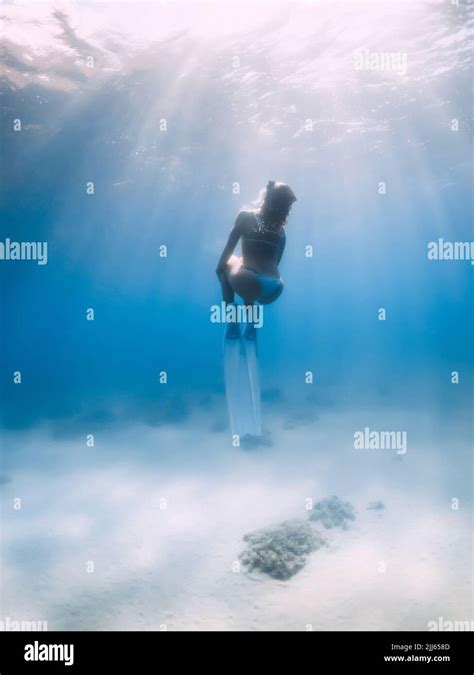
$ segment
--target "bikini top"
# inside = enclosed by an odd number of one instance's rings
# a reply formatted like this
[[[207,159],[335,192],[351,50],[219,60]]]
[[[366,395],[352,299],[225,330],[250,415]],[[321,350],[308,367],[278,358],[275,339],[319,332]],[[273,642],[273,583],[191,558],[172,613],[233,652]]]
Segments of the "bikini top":
[[[283,226],[279,231],[278,231],[266,225],[264,219],[258,212],[254,212],[255,224],[247,234],[246,232],[245,239],[252,241],[258,241],[262,243],[266,243],[280,248],[283,245],[286,238]]]

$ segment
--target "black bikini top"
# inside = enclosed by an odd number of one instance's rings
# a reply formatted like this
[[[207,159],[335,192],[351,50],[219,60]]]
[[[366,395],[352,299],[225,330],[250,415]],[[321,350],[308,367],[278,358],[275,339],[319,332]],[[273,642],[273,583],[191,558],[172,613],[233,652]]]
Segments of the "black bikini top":
[[[258,241],[262,243],[266,243],[273,246],[281,247],[286,238],[283,226],[279,231],[271,227],[266,225],[262,216],[258,212],[254,212],[255,224],[250,231],[245,234],[245,239],[252,241]]]

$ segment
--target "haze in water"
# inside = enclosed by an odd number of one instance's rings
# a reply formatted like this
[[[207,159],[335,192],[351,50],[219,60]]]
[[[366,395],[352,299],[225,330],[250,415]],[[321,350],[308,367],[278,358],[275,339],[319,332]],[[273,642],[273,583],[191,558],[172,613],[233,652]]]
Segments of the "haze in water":
[[[471,621],[471,522],[472,298],[470,148],[470,10],[467,3],[423,2],[214,3],[4,4],[2,242],[47,242],[47,262],[0,260],[2,299],[2,620],[47,621],[49,630],[330,630],[424,630],[443,621]],[[298,196],[287,226],[287,246],[281,266],[286,288],[277,302],[265,307],[259,342],[264,436],[253,448],[235,447],[228,426],[222,365],[223,326],[210,321],[211,306],[222,300],[214,268],[239,209],[251,206],[269,179],[286,181]],[[291,528],[320,542],[296,561],[291,575],[247,565],[255,537],[273,538],[280,557],[288,550]]]

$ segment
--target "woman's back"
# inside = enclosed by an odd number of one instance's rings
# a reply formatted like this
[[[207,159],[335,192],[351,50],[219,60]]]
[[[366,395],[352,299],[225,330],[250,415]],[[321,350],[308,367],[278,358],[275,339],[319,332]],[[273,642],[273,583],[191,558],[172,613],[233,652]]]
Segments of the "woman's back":
[[[267,226],[259,212],[247,211],[240,214],[242,221],[242,236],[241,240],[243,263],[244,267],[271,278],[280,278],[278,266],[282,256],[286,239],[285,232],[283,226],[275,227]]]

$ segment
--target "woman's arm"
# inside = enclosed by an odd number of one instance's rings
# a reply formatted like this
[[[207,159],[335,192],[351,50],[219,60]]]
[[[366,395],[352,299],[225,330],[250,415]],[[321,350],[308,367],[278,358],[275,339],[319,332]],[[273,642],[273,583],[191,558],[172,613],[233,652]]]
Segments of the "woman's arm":
[[[283,255],[286,243],[286,236],[284,228],[282,228],[282,236],[277,258],[277,264],[279,264]]]
[[[228,260],[232,254],[242,234],[245,217],[245,212],[241,211],[238,215],[228,239],[219,260],[216,271],[217,276],[220,278],[226,265]]]

